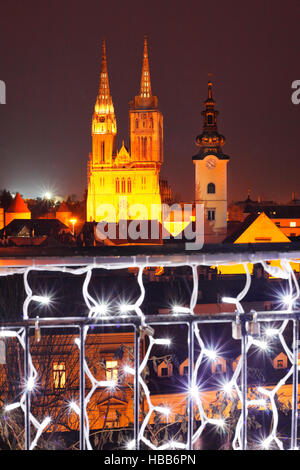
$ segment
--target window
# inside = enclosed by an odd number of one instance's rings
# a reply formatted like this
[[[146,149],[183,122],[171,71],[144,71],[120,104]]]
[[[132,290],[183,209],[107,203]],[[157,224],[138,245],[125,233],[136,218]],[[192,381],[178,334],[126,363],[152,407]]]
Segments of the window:
[[[105,142],[101,142],[101,163],[104,163],[105,161]]]
[[[141,182],[142,190],[145,190],[146,188],[146,177],[142,176]]]
[[[209,209],[207,212],[207,220],[209,221],[213,221],[215,220],[215,216],[216,210],[214,209]]]
[[[127,192],[130,193],[131,193],[132,186],[131,179],[132,178],[128,178],[127,181]]]
[[[209,183],[207,187],[207,193],[210,194],[215,194],[215,184],[213,183]]]
[[[188,375],[189,369],[189,367],[188,366],[184,366],[183,369],[183,375]]]
[[[295,221],[291,221],[290,223],[290,227],[296,227],[296,222]]]
[[[213,122],[213,115],[212,114],[208,114],[207,119],[208,124],[212,124]]]
[[[119,193],[120,191],[120,182],[118,177],[116,180],[116,193]]]
[[[117,381],[118,377],[118,361],[106,361],[106,380],[109,381]]]
[[[281,360],[277,360],[277,365],[276,363],[277,368],[284,368],[284,364],[282,358]]]
[[[173,366],[171,362],[164,361],[160,363],[157,368],[157,373],[158,377],[169,377],[173,375]]]
[[[126,192],[126,185],[125,178],[122,178],[121,183],[121,192],[124,193]]]
[[[65,389],[66,387],[66,369],[65,362],[54,362],[53,365],[53,381],[54,387],[56,390]]]

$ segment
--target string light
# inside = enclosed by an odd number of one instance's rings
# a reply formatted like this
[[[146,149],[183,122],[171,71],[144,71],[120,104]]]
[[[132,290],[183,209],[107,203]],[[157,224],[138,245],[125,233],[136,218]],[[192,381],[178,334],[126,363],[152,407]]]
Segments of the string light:
[[[33,295],[28,280],[29,271],[45,270],[62,272],[77,275],[85,275],[82,292],[90,318],[107,314],[107,304],[98,302],[90,294],[88,289],[93,269],[99,267],[110,269],[118,268],[121,266],[111,264],[103,265],[93,264],[74,269],[63,266],[45,266],[6,270],[2,275],[7,275],[17,273],[23,273],[26,296],[23,306],[23,319],[29,319],[28,307],[31,300],[47,306],[51,301],[50,297],[46,296]],[[138,370],[138,377],[139,383],[143,390],[148,410],[141,423],[137,440],[152,450],[175,449],[187,449],[187,443],[178,442],[171,439],[162,445],[155,445],[146,436],[146,429],[153,412],[157,412],[166,417],[170,416],[171,412],[170,408],[166,406],[153,405],[149,388],[143,378],[144,373],[153,345],[170,346],[172,341],[168,338],[155,338],[149,335],[149,344]],[[201,337],[197,322],[194,326],[194,333],[200,351],[193,366],[191,386],[188,393],[192,398],[199,417],[200,423],[193,433],[192,438],[194,444],[200,436],[208,423],[222,429],[226,427],[226,421],[222,416],[213,418],[209,417],[206,412],[201,397],[200,388],[196,385],[200,367],[205,356],[212,360],[217,360],[217,352],[206,347]],[[264,439],[260,445],[264,448],[270,448],[273,442],[280,450],[284,447],[278,436],[278,412],[276,395],[281,386],[285,384],[294,372],[292,366],[272,390],[258,386],[257,391],[264,397],[246,401],[246,406],[262,408],[269,407],[273,418],[269,436]],[[291,261],[281,260],[281,268],[274,268],[262,259],[261,264],[270,275],[288,280],[290,292],[285,295],[283,301],[291,310],[299,296],[299,287],[291,266]],[[118,384],[114,381],[100,381],[95,378],[84,359],[84,371],[91,384],[90,388],[84,399],[83,407],[84,417],[84,438],[88,449],[92,448],[89,438],[89,424],[87,406],[93,394],[98,387],[113,388]],[[145,298],[145,289],[143,283],[143,273],[144,265],[140,264],[137,279],[141,292],[140,296],[134,304],[121,304],[120,312],[124,314],[131,312],[140,317],[143,326],[147,326],[147,319],[140,308]],[[32,362],[31,354],[29,352],[29,375],[23,395],[15,402],[4,406],[7,412],[20,408],[25,412],[25,394],[34,390],[37,382],[37,373]],[[233,375],[230,381],[221,386],[224,393],[231,394],[234,390],[241,403],[243,396],[240,386],[240,379],[242,367],[242,357],[237,362]],[[243,263],[246,276],[245,288],[235,297],[226,296],[222,298],[223,302],[235,305],[238,313],[244,313],[242,302],[249,290],[251,283],[251,278],[247,263]],[[293,353],[287,345],[283,335],[288,322],[284,320],[278,328],[266,328],[264,334],[268,337],[276,337],[283,347],[291,364],[294,365]],[[183,263],[192,267],[194,284],[190,307],[182,307],[177,305],[172,308],[174,314],[186,313],[193,314],[197,299],[198,287],[197,264]],[[41,434],[51,421],[50,417],[45,418],[40,425],[30,412],[29,419],[37,431],[30,448],[35,447]],[[264,339],[247,336],[246,355],[254,345],[267,352],[269,343]],[[232,445],[234,449],[242,449],[242,415],[240,414],[236,427]],[[15,337],[25,350],[25,332],[22,328],[19,332],[8,330],[0,330],[0,337]],[[124,365],[124,372],[134,376],[136,372],[130,365]],[[80,416],[80,409],[75,401],[70,403],[70,408]],[[137,448],[134,440],[127,443],[127,448]],[[85,327],[83,339],[85,343],[89,327]],[[80,339],[76,337],[75,342],[79,349],[81,346]],[[127,268],[132,264],[125,262],[122,267]]]
[[[186,307],[175,305],[177,306],[172,307],[173,314],[175,315],[182,314],[186,314],[191,313],[190,309]]]

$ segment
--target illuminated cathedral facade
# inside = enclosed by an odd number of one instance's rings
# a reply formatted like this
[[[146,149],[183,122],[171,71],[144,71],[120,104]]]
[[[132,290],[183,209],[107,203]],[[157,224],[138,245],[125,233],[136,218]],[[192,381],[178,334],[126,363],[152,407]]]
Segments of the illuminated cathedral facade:
[[[105,41],[102,42],[102,54],[100,84],[92,121],[92,151],[89,156],[88,169],[87,221],[97,221],[118,222],[125,219],[160,220],[161,204],[159,177],[160,169],[163,162],[163,117],[158,107],[158,98],[152,94],[149,63],[147,38],[144,38],[143,60],[139,94],[130,102],[129,113],[130,149],[125,148],[124,141],[120,151],[116,150],[117,125],[109,83]]]

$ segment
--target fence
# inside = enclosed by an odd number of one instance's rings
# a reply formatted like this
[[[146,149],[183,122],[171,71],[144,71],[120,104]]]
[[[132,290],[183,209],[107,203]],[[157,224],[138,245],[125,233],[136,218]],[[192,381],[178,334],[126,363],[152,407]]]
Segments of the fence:
[[[144,448],[157,450],[176,449],[192,449],[207,426],[226,427],[226,418],[208,415],[202,400],[198,381],[199,371],[204,359],[214,354],[207,346],[201,335],[201,325],[206,324],[231,324],[234,337],[240,341],[240,357],[231,379],[223,388],[224,393],[236,395],[240,405],[240,413],[232,442],[233,449],[247,449],[247,419],[250,406],[268,407],[272,414],[271,430],[262,443],[263,448],[275,447],[284,450],[284,444],[278,435],[278,404],[276,396],[281,386],[292,379],[292,404],[289,448],[297,449],[298,387],[298,338],[300,311],[295,308],[300,294],[298,282],[292,265],[300,258],[300,252],[264,252],[259,250],[255,252],[231,253],[216,253],[139,256],[129,257],[81,258],[77,257],[45,259],[2,260],[1,276],[23,274],[26,296],[23,306],[23,321],[1,323],[0,338],[14,337],[24,350],[24,387],[22,395],[5,406],[5,413],[9,413],[18,408],[24,412],[25,434],[24,449],[33,449],[38,445],[39,439],[51,422],[51,416],[46,416],[40,423],[30,410],[31,398],[38,374],[33,362],[29,344],[30,333],[35,329],[71,327],[76,329],[79,360],[79,398],[71,404],[72,410],[79,416],[79,449],[92,449],[87,406],[94,392],[100,387],[115,387],[114,380],[98,380],[93,374],[86,359],[85,346],[90,328],[95,325],[110,329],[118,325],[131,327],[134,334],[134,363],[126,368],[125,372],[133,378],[134,389],[133,398],[134,420],[133,440],[127,444],[130,449]],[[186,325],[188,353],[188,386],[186,392],[188,418],[186,440],[182,442],[171,440],[161,443],[153,443],[146,432],[154,412],[166,417],[171,413],[169,407],[153,404],[153,398],[144,377],[144,372],[154,345],[169,347],[169,338],[156,337],[153,327],[157,325]],[[85,276],[82,288],[82,294],[89,312],[86,317],[30,318],[29,305],[33,302],[44,304],[52,301],[46,296],[33,293],[28,280],[28,275],[32,270],[60,272]],[[145,267],[165,267],[190,266],[193,277],[193,288],[189,306],[176,305],[169,314],[145,315],[141,308],[145,295],[143,275]],[[225,265],[242,264],[245,271],[245,286],[237,296],[223,298],[223,303],[235,305],[235,312],[210,315],[195,315],[198,291],[198,266]],[[140,290],[140,297],[132,304],[122,304],[117,314],[111,315],[106,306],[91,295],[88,288],[94,270],[98,268],[110,270],[134,268],[138,269],[137,280]],[[247,368],[247,358],[253,347],[267,348],[267,334],[273,334],[281,344],[291,366],[273,387],[258,387],[259,399],[249,399]],[[286,280],[288,287],[284,301],[286,305],[285,310],[244,312],[242,302],[251,287],[251,276],[248,263],[261,265],[269,275]],[[147,405],[145,415],[140,415],[140,395],[142,390]],[[140,350],[141,335],[147,336],[147,349],[141,357]],[[292,322],[292,344],[288,345],[284,333]],[[272,325],[274,321],[279,326],[262,331],[258,326],[262,323]],[[269,265],[270,260],[280,260],[280,266]],[[86,393],[86,377],[91,385]],[[36,430],[32,440],[31,427]]]

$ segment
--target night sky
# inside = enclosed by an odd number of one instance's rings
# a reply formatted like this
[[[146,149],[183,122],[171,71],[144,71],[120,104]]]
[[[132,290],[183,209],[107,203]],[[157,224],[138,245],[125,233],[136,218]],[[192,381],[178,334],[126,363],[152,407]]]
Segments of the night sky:
[[[206,98],[208,72],[213,74],[213,93],[219,112],[219,131],[227,138],[223,153],[230,155],[228,189],[228,201],[246,199],[248,185],[252,196],[286,202],[294,191],[300,196],[300,153],[299,148],[300,126],[300,106],[291,103],[291,83],[300,78],[300,48],[299,43],[300,1],[236,1],[166,0],[156,1],[46,0],[2,0],[0,7],[0,79],[5,81],[7,89],[7,105],[0,105],[0,187],[19,192],[26,197],[39,196],[49,189],[61,196],[75,194],[81,199],[86,188],[87,160],[91,147],[91,119],[98,89],[101,53],[101,37],[106,37],[110,85],[118,124],[118,148],[124,141],[128,146],[128,103],[139,91],[144,34],[148,36],[152,92],[158,96],[160,109],[164,116],[164,162],[162,174],[168,178],[173,192],[181,195],[183,200],[192,200],[194,193],[194,168],[192,157],[198,151],[194,141],[202,128],[201,109]]]

